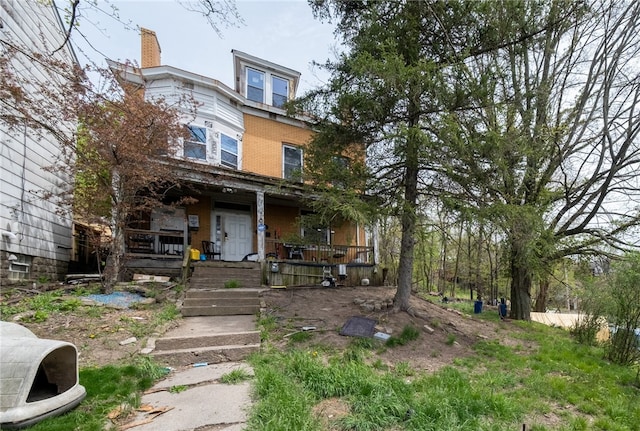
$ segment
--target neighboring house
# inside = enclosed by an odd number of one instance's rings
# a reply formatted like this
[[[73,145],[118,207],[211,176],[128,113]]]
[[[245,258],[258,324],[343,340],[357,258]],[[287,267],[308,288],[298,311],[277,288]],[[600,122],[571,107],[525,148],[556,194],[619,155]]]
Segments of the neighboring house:
[[[42,169],[54,161],[61,150],[57,141],[49,135],[39,136],[26,127],[10,128],[0,118],[0,252],[1,262],[0,283],[6,280],[39,279],[57,280],[67,272],[72,242],[72,222],[70,216],[60,215],[60,208],[38,196],[39,192],[48,191],[58,192],[61,184],[69,184],[67,179]],[[9,43],[29,51],[41,52],[65,61],[77,63],[77,59],[68,44],[54,54],[50,53],[62,45],[65,39],[64,27],[54,2],[31,0],[0,0],[0,50],[4,51]],[[36,62],[23,57],[20,62],[16,61],[14,70],[25,80],[37,79],[48,81],[47,72]]]
[[[169,256],[182,256],[188,245],[205,253],[203,241],[211,242],[212,252],[208,257],[228,261],[277,259],[283,261],[292,260],[320,263],[373,264],[371,239],[363,227],[347,223],[335,226],[320,226],[309,232],[301,228],[299,220],[308,211],[304,203],[304,190],[297,174],[304,169],[304,148],[313,134],[303,119],[287,116],[283,104],[295,97],[301,73],[236,50],[232,50],[235,87],[231,88],[217,80],[161,64],[159,43],[153,31],[142,29],[142,46],[141,67],[135,69],[112,61],[111,65],[129,85],[139,85],[149,98],[160,96],[168,100],[189,93],[200,103],[195,118],[187,120],[191,138],[184,142],[180,154],[176,154],[175,166],[190,183],[189,195],[195,197],[199,202],[176,210],[155,211],[130,226],[136,228],[128,233],[128,265],[134,268],[167,266]],[[162,265],[133,259],[137,256],[152,259],[163,253]]]

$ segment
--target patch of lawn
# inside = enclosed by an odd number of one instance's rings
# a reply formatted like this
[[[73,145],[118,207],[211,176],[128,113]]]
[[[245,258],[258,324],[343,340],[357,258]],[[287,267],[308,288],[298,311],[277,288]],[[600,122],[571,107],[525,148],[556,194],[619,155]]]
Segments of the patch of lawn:
[[[73,410],[61,416],[44,420],[28,429],[32,431],[68,431],[72,430],[91,431],[102,431],[107,428],[107,414],[119,406],[128,406],[132,409],[139,406],[141,393],[152,386],[155,381],[163,376],[167,372],[146,358],[142,358],[129,365],[111,365],[99,368],[88,368],[79,371],[79,383],[84,386],[87,392],[87,396],[80,405]]]
[[[404,327],[401,333],[396,337],[392,336],[384,343],[388,347],[392,347],[405,345],[411,341],[416,340],[420,336],[420,332],[417,328],[408,325]]]
[[[374,343],[367,339],[355,339],[345,351],[290,349],[285,352],[272,351],[254,356],[252,360],[256,376],[257,401],[249,422],[249,430],[304,429],[317,430],[318,418],[312,414],[314,406],[324,400],[339,399],[348,406],[347,412],[329,425],[335,430],[447,430],[474,431],[478,430],[509,431],[522,428],[524,422],[529,429],[538,431],[601,430],[639,431],[640,427],[639,383],[634,369],[612,365],[603,360],[603,349],[578,344],[563,330],[530,323],[514,322],[515,326],[525,330],[512,334],[523,341],[518,346],[505,345],[495,340],[484,340],[474,344],[475,356],[458,359],[453,365],[432,373],[414,370],[404,361],[391,367],[381,366]],[[288,396],[297,394],[292,410],[280,407],[285,401],[281,392]]]

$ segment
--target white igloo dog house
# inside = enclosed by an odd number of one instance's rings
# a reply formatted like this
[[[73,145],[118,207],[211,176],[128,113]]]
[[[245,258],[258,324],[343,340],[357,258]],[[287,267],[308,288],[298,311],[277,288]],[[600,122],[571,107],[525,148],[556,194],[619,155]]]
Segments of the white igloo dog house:
[[[34,424],[46,418],[61,414],[77,406],[84,398],[86,394],[85,388],[78,383],[78,374],[77,351],[74,345],[66,342],[39,338],[26,328],[18,324],[0,321],[0,429],[23,428]]]

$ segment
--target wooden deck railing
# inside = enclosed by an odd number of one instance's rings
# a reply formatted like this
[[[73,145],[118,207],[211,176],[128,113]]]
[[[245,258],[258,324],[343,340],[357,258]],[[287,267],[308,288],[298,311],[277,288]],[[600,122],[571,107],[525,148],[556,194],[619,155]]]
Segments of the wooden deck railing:
[[[295,245],[268,238],[265,242],[265,256],[283,260],[297,260],[311,262],[338,264],[343,263],[360,263],[369,264],[373,263],[373,247],[340,245],[316,244]],[[160,255],[169,256],[183,256],[187,246],[184,232],[172,231],[156,231],[137,229],[126,229],[125,233],[126,243],[126,252],[141,257],[152,257]]]
[[[373,247],[363,246],[352,246],[333,244],[334,245],[322,244],[308,244],[302,245],[290,244],[277,240],[267,239],[265,243],[265,255],[280,259],[287,260],[289,259],[316,262],[339,263],[373,263]]]
[[[185,244],[184,232],[172,231],[156,231],[136,229],[125,229],[126,252],[130,253],[144,255],[167,255],[184,256]]]

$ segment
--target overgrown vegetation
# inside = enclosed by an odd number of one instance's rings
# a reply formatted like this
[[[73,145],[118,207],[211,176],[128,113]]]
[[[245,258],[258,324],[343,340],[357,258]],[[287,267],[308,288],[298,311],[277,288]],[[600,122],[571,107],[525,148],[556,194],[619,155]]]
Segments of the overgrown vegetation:
[[[476,344],[474,356],[457,360],[454,364],[434,373],[412,369],[408,362],[400,362],[389,368],[376,358],[378,344],[368,339],[355,339],[344,352],[323,348],[290,348],[285,351],[268,350],[252,357],[258,399],[250,415],[248,429],[261,431],[290,429],[319,430],[491,430],[495,431],[521,429],[524,423],[531,430],[637,430],[640,422],[640,405],[636,402],[640,385],[633,369],[610,364],[603,359],[603,348],[579,345],[565,331],[536,324],[521,323],[525,330],[514,335],[521,339],[521,345],[510,347],[495,341],[481,341]],[[344,413],[333,417],[327,424],[313,412],[315,407],[328,400],[342,404]]]
[[[474,345],[475,355],[462,358],[434,373],[413,368],[410,362],[384,363],[378,355],[391,347],[372,338],[355,338],[343,351],[329,346],[291,343],[282,352],[271,347],[278,321],[271,317],[261,319],[265,349],[250,359],[255,375],[239,368],[220,377],[220,383],[233,384],[252,379],[257,399],[249,415],[248,430],[410,430],[472,430],[511,431],[527,423],[527,429],[539,431],[600,430],[639,430],[640,406],[637,402],[640,385],[635,367],[615,365],[604,359],[606,351],[603,346],[577,344],[565,330],[517,321],[510,338],[520,340],[519,344],[506,345],[496,340],[482,340]],[[87,399],[77,408],[65,415],[42,422],[33,430],[102,430],[105,426],[107,414],[117,409],[124,416],[140,403],[140,394],[168,371],[146,358],[137,358],[131,365],[114,365],[80,370],[80,382],[88,389]],[[408,325],[395,338],[408,347],[421,342],[419,329]],[[325,401],[342,406],[330,419],[315,412]],[[174,310],[167,308],[157,315],[173,316]],[[183,387],[171,387],[172,392],[183,391]]]
[[[582,306],[584,313],[584,317],[572,331],[578,340],[584,343],[593,344],[597,342],[595,334],[604,329],[608,330],[609,338],[605,340],[600,340],[604,346],[606,358],[617,364],[626,365],[638,364],[640,360],[640,288],[640,253],[629,253],[621,259],[613,263],[610,273],[591,278],[591,284],[585,293]]]

